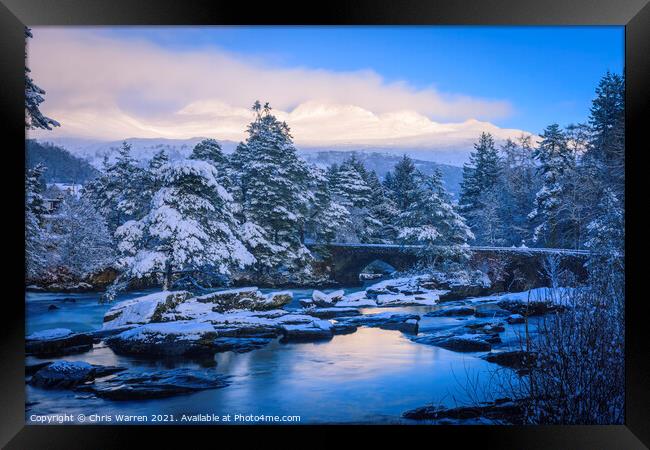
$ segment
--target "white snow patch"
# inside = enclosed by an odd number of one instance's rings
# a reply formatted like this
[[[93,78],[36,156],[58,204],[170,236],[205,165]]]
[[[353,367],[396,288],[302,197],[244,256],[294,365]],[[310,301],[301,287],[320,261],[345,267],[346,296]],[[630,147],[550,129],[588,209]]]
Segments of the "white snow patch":
[[[70,329],[62,328],[55,328],[33,333],[26,337],[27,340],[47,340],[61,338],[69,335],[73,333]]]

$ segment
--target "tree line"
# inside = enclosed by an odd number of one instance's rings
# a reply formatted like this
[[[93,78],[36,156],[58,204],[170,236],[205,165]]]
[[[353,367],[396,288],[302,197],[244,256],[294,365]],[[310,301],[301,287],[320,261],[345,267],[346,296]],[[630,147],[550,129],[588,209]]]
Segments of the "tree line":
[[[624,150],[623,78],[608,72],[599,83],[588,123],[560,128],[556,123],[547,127],[536,142],[529,136],[507,141],[498,150],[491,135],[483,132],[463,170],[460,200],[456,203],[445,189],[440,172],[425,176],[406,155],[382,180],[353,155],[342,163],[322,169],[298,157],[288,125],[274,117],[270,106],[256,101],[252,109],[254,118],[247,128],[247,139],[227,156],[217,141],[208,138],[196,145],[188,159],[172,161],[162,149],[144,167],[133,158],[130,146],[124,142],[114,163],[105,159],[101,175],[85,185],[81,198],[70,199],[53,215],[44,214],[41,182],[43,165],[29,170],[26,179],[26,242],[29,277],[35,279],[61,265],[79,276],[112,263],[128,278],[159,274],[165,287],[169,287],[175,274],[200,274],[223,279],[245,270],[259,277],[289,281],[312,276],[312,256],[305,245],[307,241],[422,244],[425,261],[435,265],[443,257],[466,257],[468,245],[529,246],[588,248],[598,223],[624,208]]]

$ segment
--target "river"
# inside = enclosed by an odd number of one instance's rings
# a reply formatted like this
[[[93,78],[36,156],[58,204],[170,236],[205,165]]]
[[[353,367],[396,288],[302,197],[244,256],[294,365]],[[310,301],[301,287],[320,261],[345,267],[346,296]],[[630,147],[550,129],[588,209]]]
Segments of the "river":
[[[468,377],[485,377],[495,366],[477,357],[483,353],[460,353],[412,342],[399,331],[360,327],[356,333],[336,336],[330,341],[314,343],[282,343],[275,341],[261,349],[241,354],[226,352],[204,360],[172,359],[166,360],[116,355],[106,345],[98,344],[88,353],[67,356],[61,359],[83,361],[93,364],[125,366],[133,370],[153,370],[186,367],[213,370],[232,377],[229,387],[156,400],[116,402],[82,395],[69,390],[46,390],[27,385],[27,422],[34,415],[59,414],[109,415],[122,414],[142,415],[159,414],[173,415],[176,420],[184,414],[300,416],[301,424],[328,423],[409,423],[400,415],[406,410],[432,403],[456,406],[469,400],[464,387]],[[101,328],[103,315],[112,305],[98,303],[99,293],[69,294],[37,293],[31,292],[26,295],[26,326],[28,334],[50,328],[68,328],[74,331],[89,331]],[[386,311],[424,313],[437,307],[375,308],[361,312],[370,313]],[[422,317],[420,331],[445,322],[456,323],[462,319]],[[311,295],[312,289],[293,289],[294,299],[287,309],[298,308],[298,300]],[[151,291],[123,293],[116,301],[143,295]],[[515,335],[517,327],[508,327],[505,334]],[[29,357],[26,363],[31,364],[42,360]],[[345,292],[353,292],[362,288],[348,288]],[[56,305],[59,309],[49,310],[49,305]]]

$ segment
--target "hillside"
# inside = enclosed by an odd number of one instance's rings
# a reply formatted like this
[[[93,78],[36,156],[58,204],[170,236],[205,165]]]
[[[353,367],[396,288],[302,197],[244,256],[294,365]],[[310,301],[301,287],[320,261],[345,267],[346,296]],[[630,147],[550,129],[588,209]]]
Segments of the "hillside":
[[[43,176],[46,183],[59,183],[82,184],[94,178],[100,172],[85,160],[73,155],[63,148],[46,143],[41,143],[34,140],[27,140],[25,149],[26,155],[26,167],[31,168],[40,163],[44,165],[47,169]]]

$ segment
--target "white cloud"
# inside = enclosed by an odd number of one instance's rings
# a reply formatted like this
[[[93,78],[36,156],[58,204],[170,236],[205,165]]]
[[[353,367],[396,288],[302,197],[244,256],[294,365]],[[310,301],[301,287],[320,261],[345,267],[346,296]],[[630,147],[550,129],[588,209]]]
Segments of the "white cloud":
[[[245,127],[252,117],[249,107],[255,99],[270,102],[280,118],[287,121],[297,144],[307,146],[340,145],[409,146],[415,148],[452,147],[473,142],[481,131],[490,131],[499,139],[521,135],[521,130],[500,129],[487,121],[507,116],[513,111],[508,102],[479,99],[457,95],[444,95],[433,89],[417,89],[404,82],[388,83],[373,71],[339,72],[301,68],[278,68],[215,48],[186,51],[166,49],[144,41],[129,41],[108,38],[91,29],[34,28],[34,38],[29,41],[29,64],[37,83],[47,91],[43,111],[63,124],[53,132],[34,132],[35,137],[73,136],[113,140],[128,137],[188,138],[195,136],[206,136],[232,140],[243,140]]]

